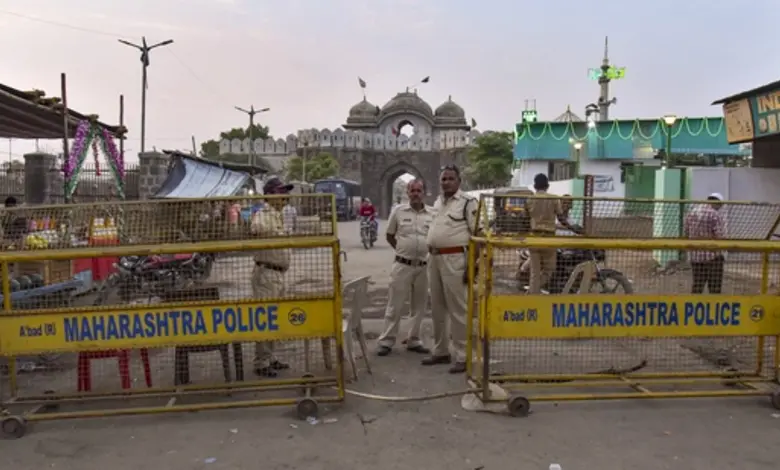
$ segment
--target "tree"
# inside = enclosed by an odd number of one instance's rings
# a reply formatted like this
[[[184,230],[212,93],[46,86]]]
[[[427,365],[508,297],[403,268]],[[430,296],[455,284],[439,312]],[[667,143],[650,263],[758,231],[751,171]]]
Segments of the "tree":
[[[249,127],[245,128],[236,127],[225,132],[221,132],[220,135],[219,140],[209,140],[201,144],[200,157],[214,159],[219,158],[219,144],[220,140],[237,138],[242,140],[250,136]],[[256,139],[260,138],[263,139],[268,138],[269,134],[269,128],[255,123],[252,136]]]
[[[310,182],[338,175],[339,169],[338,161],[330,153],[321,153],[306,158],[306,162],[305,180],[303,171],[304,163],[304,159],[298,156],[294,156],[289,159],[286,164],[287,172],[287,179],[292,180]]]
[[[474,147],[470,148],[468,154],[469,165],[464,175],[472,187],[494,187],[505,186],[511,182],[512,175],[511,171],[514,162],[513,141],[513,132],[494,132],[479,136],[475,141]]]

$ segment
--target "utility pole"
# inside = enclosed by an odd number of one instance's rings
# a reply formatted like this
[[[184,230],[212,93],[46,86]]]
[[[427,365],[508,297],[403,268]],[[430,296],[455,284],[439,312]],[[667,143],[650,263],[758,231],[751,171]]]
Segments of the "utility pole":
[[[145,148],[145,130],[146,108],[146,92],[148,87],[147,74],[147,69],[150,64],[149,55],[150,51],[155,48],[171,44],[175,41],[171,39],[149,46],[145,37],[142,37],[142,45],[138,45],[122,39],[117,39],[121,43],[133,47],[141,51],[141,55],[140,59],[142,63],[142,82],[141,117],[141,148],[140,152],[144,154]]]
[[[249,129],[248,129],[250,144],[250,165],[255,165],[255,160],[254,158],[255,154],[254,131],[254,115],[270,111],[270,108],[267,107],[262,109],[256,110],[254,109],[253,105],[250,105],[250,109],[248,110],[235,106],[237,110],[247,114],[249,117]]]

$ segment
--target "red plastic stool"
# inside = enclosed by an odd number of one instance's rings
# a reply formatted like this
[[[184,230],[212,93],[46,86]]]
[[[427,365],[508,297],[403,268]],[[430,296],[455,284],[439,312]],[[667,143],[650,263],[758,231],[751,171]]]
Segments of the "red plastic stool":
[[[122,350],[109,350],[80,352],[78,359],[78,392],[85,392],[91,391],[91,360],[98,359],[117,358],[122,389],[131,389],[130,366],[130,356],[131,350],[127,349]],[[143,347],[140,351],[144,372],[147,387],[152,387],[151,371],[148,350]]]

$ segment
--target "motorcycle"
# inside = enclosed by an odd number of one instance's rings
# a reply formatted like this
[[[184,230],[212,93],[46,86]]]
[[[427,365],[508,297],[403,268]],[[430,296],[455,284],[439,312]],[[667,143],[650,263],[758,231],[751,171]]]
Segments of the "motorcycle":
[[[213,253],[142,256],[129,256],[120,258],[119,262],[115,264],[116,272],[110,275],[106,283],[95,301],[95,305],[101,305],[112,290],[117,289],[120,300],[126,302],[137,294],[159,295],[167,291],[179,289],[191,284],[203,282],[209,278],[213,269],[215,258]]]
[[[633,294],[633,283],[629,278],[619,271],[605,267],[606,255],[605,250],[559,248],[557,251],[556,266],[546,286],[541,287],[549,294],[558,294],[562,293],[567,283],[577,267],[583,263],[593,263],[595,268],[592,276],[590,293],[618,293]],[[517,278],[520,290],[528,290],[528,283],[530,275],[530,269],[523,272],[518,269]],[[521,265],[530,259],[530,253],[526,248],[519,251]],[[578,293],[582,280],[582,273],[574,281],[571,293]],[[610,287],[610,283],[614,283],[614,287]]]
[[[376,230],[374,222],[368,217],[362,217],[360,223],[360,231],[361,241],[365,249],[369,249],[373,246],[377,239]]]

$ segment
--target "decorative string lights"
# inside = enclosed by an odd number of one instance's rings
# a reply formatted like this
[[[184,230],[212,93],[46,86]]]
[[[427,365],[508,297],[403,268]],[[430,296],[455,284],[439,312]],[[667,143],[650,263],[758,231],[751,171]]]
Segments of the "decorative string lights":
[[[581,123],[568,122],[564,123],[539,122],[533,123],[517,123],[516,128],[516,141],[528,138],[532,140],[538,140],[548,137],[558,141],[569,138],[580,140],[593,136],[601,140],[608,140],[615,134],[623,140],[632,140],[637,134],[641,139],[651,140],[660,132],[666,137],[670,127],[662,119],[654,120],[637,120],[632,121],[623,121],[615,120],[610,123],[606,122],[599,122],[592,126]],[[722,133],[724,123],[721,118],[680,118],[671,129],[672,138],[677,137],[685,129],[693,138],[705,132],[712,138]],[[630,129],[626,132],[626,128],[630,123]],[[695,123],[699,122],[698,129]],[[690,121],[694,121],[693,126]]]

